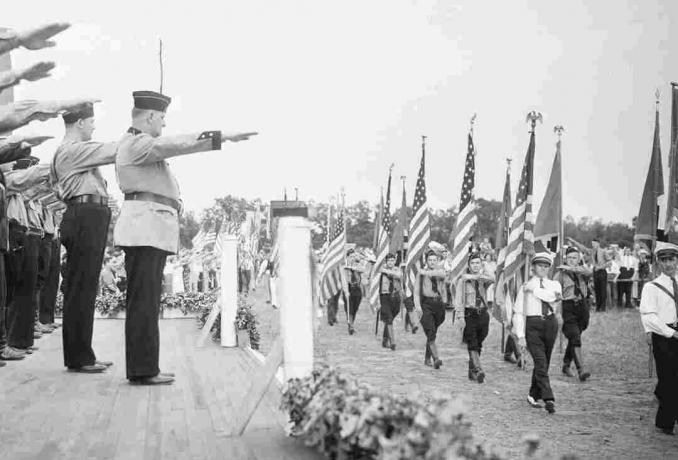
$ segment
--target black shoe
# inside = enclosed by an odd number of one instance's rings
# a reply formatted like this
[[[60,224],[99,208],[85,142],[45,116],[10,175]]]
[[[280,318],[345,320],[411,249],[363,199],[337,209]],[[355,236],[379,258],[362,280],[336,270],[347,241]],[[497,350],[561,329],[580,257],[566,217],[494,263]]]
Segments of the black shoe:
[[[135,385],[165,385],[173,383],[174,379],[173,377],[168,376],[161,374],[153,377],[134,378],[129,380],[130,384]]]
[[[107,369],[107,367],[102,365],[96,364],[91,365],[87,365],[79,367],[69,368],[68,369],[69,372],[84,373],[101,373]]]
[[[0,367],[2,367],[6,366],[6,363],[4,361],[0,361]]]
[[[551,414],[555,413],[555,406],[554,401],[550,400],[546,401],[545,402],[545,408],[548,413]]]
[[[575,377],[575,376],[571,369],[571,365],[569,364],[563,364],[562,369],[562,374],[563,374],[569,377]]]
[[[434,369],[439,369],[442,365],[442,360],[440,359],[436,359],[433,365]]]
[[[385,348],[390,348],[389,342],[388,339],[383,339],[382,342],[382,347]]]
[[[390,349],[393,351],[397,350],[396,349],[396,345],[395,343],[391,343],[390,345]]]
[[[432,364],[431,360],[425,360],[424,363],[425,366],[433,367],[433,362]]]
[[[412,334],[416,334],[416,333],[418,330],[418,326],[414,326],[412,329]]]
[[[485,375],[483,371],[481,370],[479,370],[476,375],[476,379],[478,383],[482,384],[484,381]]]
[[[579,380],[583,382],[587,380],[590,376],[591,375],[590,372],[587,371],[582,369],[578,369],[579,379]]]
[[[107,367],[105,368],[111,367],[114,363],[111,361],[101,361],[97,360],[96,359],[95,364],[103,366]]]
[[[348,331],[349,335],[353,335],[355,332],[355,330],[353,326],[349,325],[348,326]]]

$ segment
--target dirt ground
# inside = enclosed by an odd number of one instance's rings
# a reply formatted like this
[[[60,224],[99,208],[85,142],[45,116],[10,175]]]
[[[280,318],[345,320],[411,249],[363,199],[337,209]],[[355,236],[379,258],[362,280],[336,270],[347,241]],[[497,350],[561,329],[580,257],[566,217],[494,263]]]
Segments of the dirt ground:
[[[437,391],[460,396],[468,401],[468,412],[476,438],[507,458],[521,458],[525,454],[525,435],[534,434],[540,438],[540,452],[562,455],[574,454],[583,459],[613,458],[650,459],[678,458],[678,436],[671,437],[654,432],[654,418],[656,403],[653,393],[656,377],[648,378],[648,351],[637,311],[612,311],[604,313],[592,313],[590,326],[583,336],[585,360],[593,375],[585,384],[562,375],[560,371],[563,354],[559,349],[557,340],[550,370],[552,387],[556,398],[556,414],[550,415],[543,409],[530,408],[525,400],[529,387],[531,374],[503,361],[500,351],[501,327],[493,319],[482,355],[482,363],[487,377],[482,385],[467,378],[467,352],[461,343],[460,332],[452,323],[450,314],[438,333],[439,350],[444,363],[440,371],[423,366],[424,336],[420,330],[417,334],[405,333],[402,320],[395,323],[398,347],[396,352],[381,348],[381,324],[378,339],[374,334],[375,319],[365,300],[358,313],[355,336],[348,335],[343,312],[339,316],[341,323],[330,327],[324,317],[319,319],[315,352],[317,360],[336,367],[359,380],[386,391],[424,398]],[[265,303],[262,292],[257,291],[251,298],[260,323],[262,353],[266,353],[278,329],[278,312]]]

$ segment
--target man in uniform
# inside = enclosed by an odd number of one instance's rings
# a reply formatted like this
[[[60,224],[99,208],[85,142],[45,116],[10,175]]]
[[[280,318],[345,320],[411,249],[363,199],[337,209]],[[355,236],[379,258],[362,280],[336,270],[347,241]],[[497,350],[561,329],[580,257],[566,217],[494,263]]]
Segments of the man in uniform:
[[[362,284],[363,278],[362,276],[365,271],[360,265],[360,259],[357,252],[353,249],[347,250],[347,264],[343,267],[342,276],[344,307],[348,320],[348,331],[349,335],[355,334],[354,322],[361,302],[363,297]],[[348,294],[348,303],[347,301],[346,294]]]
[[[415,308],[420,318],[420,322],[426,336],[426,347],[424,364],[439,369],[442,364],[436,345],[437,331],[445,319],[448,301],[446,285],[446,272],[441,266],[438,254],[430,249],[426,254],[426,267],[419,270],[414,285],[414,296]]]
[[[658,382],[655,393],[659,401],[659,406],[656,414],[655,423],[656,428],[664,434],[673,435],[675,423],[678,419],[678,286],[676,279],[676,269],[678,265],[678,245],[664,242],[657,242],[654,251],[661,274],[652,281],[646,284],[642,292],[640,305],[639,309],[643,326],[651,341],[656,368]]]
[[[561,285],[563,294],[562,313],[563,320],[562,331],[568,341],[563,360],[562,373],[570,377],[574,377],[571,368],[571,363],[574,359],[580,381],[586,381],[590,376],[590,372],[585,370],[581,350],[582,343],[581,334],[587,329],[589,322],[589,302],[588,281],[592,274],[590,269],[580,265],[581,254],[573,245],[566,250],[566,265],[557,267],[555,278]]]
[[[558,324],[555,313],[558,303],[562,298],[562,289],[560,284],[556,281],[548,279],[548,273],[552,263],[552,254],[545,252],[539,252],[534,255],[532,262],[534,276],[522,285],[519,289],[513,309],[513,328],[522,349],[526,347],[532,357],[534,365],[531,385],[527,399],[528,403],[533,407],[541,407],[539,400],[544,400],[545,408],[551,414],[555,412],[555,399],[551,387],[548,373],[551,355],[557,334]]]
[[[390,348],[395,351],[396,347],[395,337],[393,327],[393,319],[397,316],[400,311],[400,304],[401,300],[400,289],[402,282],[402,271],[395,266],[396,256],[390,253],[385,256],[385,267],[382,267],[378,276],[380,276],[380,316],[384,326],[382,345],[385,348]]]
[[[159,328],[158,319],[164,267],[167,255],[178,253],[180,200],[178,184],[165,160],[175,156],[220,149],[223,141],[229,140],[235,142],[245,140],[256,133],[228,135],[218,131],[172,136],[161,136],[166,111],[171,99],[165,95],[150,91],[138,91],[133,93],[132,125],[119,142],[116,164],[117,178],[125,198],[114,232],[116,245],[123,248],[125,255],[125,268],[127,275],[126,316],[125,326],[126,374],[131,383],[151,385],[172,383],[173,375],[159,373]]]
[[[482,344],[489,332],[489,316],[487,300],[488,288],[494,281],[494,277],[481,272],[483,265],[480,252],[471,252],[468,257],[468,267],[466,272],[460,276],[456,284],[454,302],[455,313],[459,326],[462,330],[463,342],[466,343],[469,356],[468,371],[468,378],[479,383],[484,383],[485,374],[481,367],[480,356],[482,349]]]
[[[90,373],[100,373],[114,363],[97,360],[92,344],[95,302],[100,271],[107,239],[111,213],[108,203],[107,185],[97,166],[114,163],[117,147],[116,142],[104,143],[91,141],[95,129],[93,105],[88,103],[82,109],[66,112],[63,116],[65,127],[64,139],[54,154],[51,167],[52,182],[56,185],[57,196],[67,204],[60,229],[61,241],[67,251],[67,264],[64,279],[63,316],[63,344],[64,364],[71,372]]]
[[[607,269],[608,264],[606,260],[606,252],[600,247],[600,243],[597,239],[593,239],[592,242],[591,256],[593,267],[593,277],[596,302],[596,311],[606,311],[607,293]]]

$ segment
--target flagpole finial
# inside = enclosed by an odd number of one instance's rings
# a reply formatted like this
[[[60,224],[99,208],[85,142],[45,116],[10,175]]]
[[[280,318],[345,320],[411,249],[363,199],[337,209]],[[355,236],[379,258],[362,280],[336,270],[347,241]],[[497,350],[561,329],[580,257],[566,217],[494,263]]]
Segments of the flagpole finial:
[[[389,168],[389,174],[391,174],[393,170],[395,164],[393,163],[392,163]]]
[[[655,92],[655,100],[657,111],[660,103],[660,96],[661,94],[659,88],[657,88]],[[672,84],[673,86],[673,83]]]
[[[557,125],[552,129],[554,129],[554,133],[558,136],[558,140],[560,140],[563,132],[564,132],[565,128],[561,125]]]
[[[477,115],[478,114],[474,113],[470,120],[470,133],[473,134],[474,129],[474,125]]]
[[[505,160],[506,160],[508,169],[510,170],[511,164],[513,160],[513,158],[509,156],[510,157],[506,157]]]
[[[541,123],[543,122],[543,117],[541,113],[536,111],[532,111],[527,115],[526,120],[526,122],[530,122],[531,126],[531,132],[534,133],[537,121]]]

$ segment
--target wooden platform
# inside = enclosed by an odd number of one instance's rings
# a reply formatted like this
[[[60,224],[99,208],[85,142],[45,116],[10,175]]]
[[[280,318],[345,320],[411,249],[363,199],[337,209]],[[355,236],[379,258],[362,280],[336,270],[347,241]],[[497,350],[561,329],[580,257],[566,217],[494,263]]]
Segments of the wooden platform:
[[[320,458],[318,454],[285,435],[276,408],[277,398],[270,394],[258,409],[242,438],[229,437],[233,408],[247,391],[253,363],[243,350],[222,348],[210,342],[204,349],[193,346],[198,332],[193,319],[161,320],[161,370],[176,373],[176,382],[169,386],[146,387],[129,385],[125,377],[124,342],[124,321],[98,319],[94,327],[94,346],[98,358],[116,362],[106,373],[90,375],[67,372],[63,366],[61,347],[61,329],[36,341],[39,351],[22,361],[9,363],[0,370],[0,459],[30,459],[276,459],[303,460]]]

